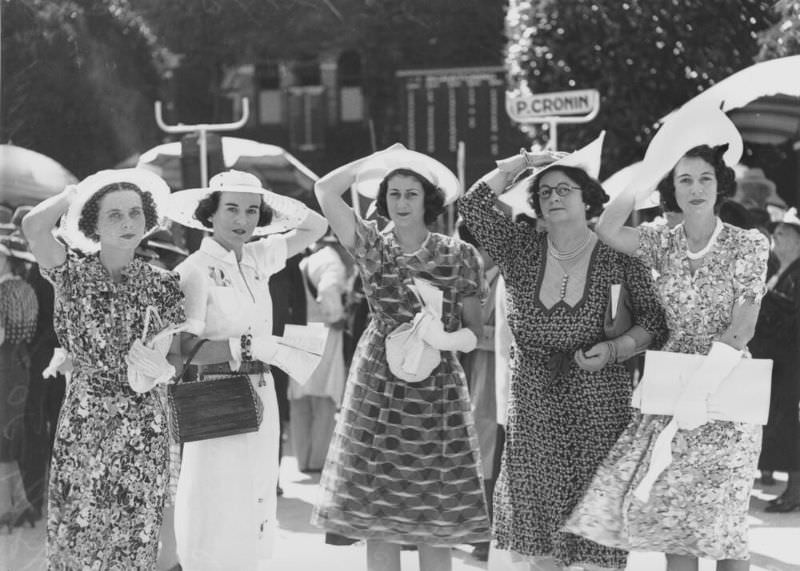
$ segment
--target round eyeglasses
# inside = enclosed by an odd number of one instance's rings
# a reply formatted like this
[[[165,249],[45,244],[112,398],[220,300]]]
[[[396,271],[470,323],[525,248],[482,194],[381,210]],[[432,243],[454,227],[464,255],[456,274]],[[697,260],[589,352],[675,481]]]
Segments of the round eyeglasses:
[[[571,186],[565,183],[561,183],[553,187],[543,185],[539,187],[538,192],[539,199],[549,199],[554,192],[560,197],[564,197],[574,190],[581,191],[580,187],[576,186]]]

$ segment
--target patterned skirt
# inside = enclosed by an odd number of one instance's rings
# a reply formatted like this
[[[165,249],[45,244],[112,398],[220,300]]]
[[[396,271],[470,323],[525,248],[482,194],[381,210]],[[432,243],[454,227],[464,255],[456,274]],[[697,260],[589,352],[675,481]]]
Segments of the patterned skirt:
[[[632,494],[647,473],[655,440],[672,417],[637,414],[596,473],[583,499],[564,526],[566,531],[586,537],[598,543],[633,551],[652,551],[720,560],[749,558],[747,517],[751,490],[761,443],[761,426],[721,421],[712,421],[692,431],[678,430],[672,441],[672,462],[657,478],[646,502]]]
[[[412,385],[397,379],[388,372],[380,343],[363,343],[358,352],[370,356],[358,358],[349,378],[342,406],[321,479],[321,496],[312,513],[312,523],[333,532],[355,539],[381,540],[393,543],[443,546],[489,540],[490,528],[481,474],[478,446],[464,374],[452,353],[445,353],[441,364],[427,380]]]

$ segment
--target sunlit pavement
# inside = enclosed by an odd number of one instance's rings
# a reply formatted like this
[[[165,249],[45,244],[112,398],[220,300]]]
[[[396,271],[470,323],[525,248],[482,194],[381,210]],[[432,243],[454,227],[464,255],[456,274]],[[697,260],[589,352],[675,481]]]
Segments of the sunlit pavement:
[[[280,529],[276,541],[274,558],[268,568],[272,571],[329,571],[365,569],[365,546],[361,544],[345,547],[328,546],[324,542],[324,533],[309,524],[311,506],[315,498],[319,476],[299,473],[293,457],[284,457],[280,482],[285,492],[278,505]],[[756,483],[750,510],[752,562],[752,571],[800,571],[800,511],[787,514],[770,514],[762,512],[767,501],[783,490],[785,475],[777,473],[778,483],[768,488]],[[0,530],[0,571],[44,571],[44,522],[38,521],[35,528],[18,528],[9,536],[6,529]],[[659,554],[637,553],[631,555],[627,569],[631,571],[658,571],[664,568],[664,557]],[[454,549],[454,571],[486,569],[486,564],[475,560],[470,556],[471,546],[462,546]],[[403,571],[418,571],[417,552],[403,551]],[[715,567],[712,561],[702,561],[700,571],[712,571]]]

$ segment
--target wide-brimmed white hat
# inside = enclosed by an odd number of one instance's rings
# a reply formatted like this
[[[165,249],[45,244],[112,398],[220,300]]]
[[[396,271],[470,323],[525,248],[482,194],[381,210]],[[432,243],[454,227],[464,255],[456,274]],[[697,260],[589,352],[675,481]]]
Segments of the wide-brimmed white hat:
[[[723,156],[724,163],[731,168],[738,163],[743,153],[743,140],[735,125],[722,110],[711,104],[689,103],[669,116],[650,142],[640,168],[631,183],[637,190],[637,198],[652,191],[663,177],[673,169],[678,162],[690,149],[702,145],[714,146],[729,145]]]
[[[430,156],[408,149],[399,142],[390,147],[369,157],[359,168],[354,185],[358,193],[368,198],[376,199],[380,183],[392,171],[401,168],[409,169],[423,177],[444,192],[446,205],[453,203],[460,194],[461,186],[457,177],[447,166]]]
[[[118,183],[131,183],[152,197],[159,217],[163,216],[164,204],[170,193],[169,186],[161,177],[149,170],[141,168],[103,170],[88,176],[77,185],[77,191],[69,208],[62,218],[59,233],[66,241],[70,247],[79,249],[87,253],[92,253],[98,251],[100,247],[99,243],[88,238],[79,230],[79,220],[85,206],[89,199],[106,186]],[[145,230],[146,234],[158,228],[157,224]]]
[[[208,187],[188,189],[174,193],[170,196],[165,209],[165,216],[187,227],[207,231],[211,230],[193,216],[200,201],[215,191],[259,194],[272,211],[272,219],[269,225],[256,227],[254,234],[260,236],[292,230],[301,224],[308,214],[309,210],[302,202],[273,192],[263,187],[259,178],[253,174],[242,171],[230,170],[219,173],[211,178]]]

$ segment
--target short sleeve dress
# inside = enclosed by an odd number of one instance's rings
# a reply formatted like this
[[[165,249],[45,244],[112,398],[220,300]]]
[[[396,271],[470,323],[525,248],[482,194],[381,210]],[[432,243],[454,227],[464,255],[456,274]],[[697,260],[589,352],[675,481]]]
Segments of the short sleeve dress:
[[[650,551],[715,559],[745,559],[749,558],[747,517],[753,478],[761,445],[761,426],[725,421],[712,421],[692,431],[679,430],[672,441],[672,462],[657,478],[647,501],[638,500],[632,493],[646,474],[654,441],[672,417],[637,413],[597,472],[583,500],[572,516],[566,528],[601,543],[631,550]],[[724,223],[715,245],[694,274],[690,271],[686,237],[682,225],[640,228],[640,242],[636,255],[655,272],[658,291],[667,314],[670,336],[664,347],[666,351],[707,354],[713,341],[729,327],[734,306],[740,302],[759,303],[764,293],[769,244],[758,230],[744,230]]]
[[[482,260],[472,246],[456,239],[432,232],[417,252],[405,255],[391,232],[379,233],[376,223],[356,220],[355,246],[351,252],[360,272],[371,311],[371,320],[358,345],[346,386],[342,407],[322,474],[320,495],[312,514],[312,522],[328,530],[355,539],[370,539],[402,544],[452,545],[488,540],[490,528],[480,471],[478,445],[464,373],[455,353],[443,350],[441,362],[428,379],[412,384],[394,377],[388,367],[385,352],[385,336],[403,323],[409,322],[421,307],[407,286],[413,276],[430,281],[443,292],[442,318],[446,332],[460,329],[463,298],[484,295]]]
[[[155,567],[163,506],[169,485],[168,431],[165,411],[157,391],[138,394],[128,386],[125,358],[133,341],[142,335],[147,306],[154,306],[165,326],[184,323],[184,304],[177,274],[159,270],[136,258],[123,269],[121,283],[113,281],[96,254],[82,258],[70,250],[63,265],[41,271],[55,288],[55,329],[61,345],[69,351],[74,367],[61,412],[53,452],[48,497],[47,555],[50,569],[109,568],[134,569]]]
[[[484,183],[477,183],[459,202],[459,211],[468,226],[500,268],[505,279],[507,320],[513,336],[505,447],[494,496],[494,534],[498,548],[531,558],[550,557],[565,566],[585,564],[615,568],[625,567],[627,552],[607,547],[560,530],[592,476],[631,418],[632,381],[624,364],[614,364],[594,373],[579,369],[573,358],[574,351],[604,340],[604,318],[612,284],[623,284],[630,294],[635,322],[653,335],[652,346],[659,347],[666,338],[666,322],[649,272],[641,263],[598,242],[594,247],[582,299],[572,307],[562,301],[547,309],[539,299],[546,266],[547,235],[523,223],[514,223],[496,209],[494,192]]]

